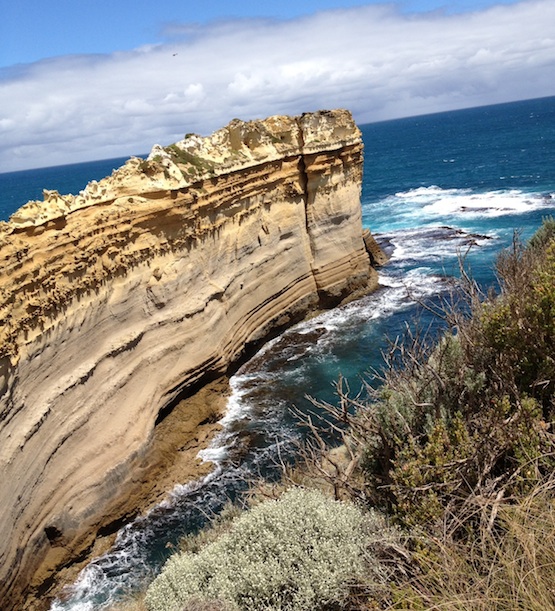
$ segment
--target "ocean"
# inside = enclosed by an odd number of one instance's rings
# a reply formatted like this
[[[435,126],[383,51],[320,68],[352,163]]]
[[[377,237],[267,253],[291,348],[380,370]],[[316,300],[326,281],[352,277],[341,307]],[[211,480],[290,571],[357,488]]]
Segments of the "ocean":
[[[218,511],[228,499],[239,495],[248,480],[261,475],[274,477],[279,461],[293,455],[303,432],[290,408],[305,412],[314,408],[307,396],[323,401],[335,401],[335,382],[341,374],[348,382],[353,394],[361,388],[362,380],[377,386],[383,353],[393,339],[403,335],[407,324],[418,324],[433,330],[440,326],[426,307],[447,294],[458,275],[461,258],[468,272],[484,290],[495,285],[494,261],[500,250],[509,246],[515,233],[524,240],[530,237],[546,216],[555,215],[555,97],[539,99],[370,124],[361,127],[366,148],[362,200],[364,226],[369,228],[392,258],[380,271],[380,288],[371,295],[297,325],[269,343],[234,375],[223,432],[202,456],[216,464],[215,472],[202,481],[175,487],[161,505],[122,529],[112,550],[87,566],[62,601],[55,601],[51,611],[98,611],[146,584],[159,569],[179,537],[202,525],[207,515]],[[90,180],[102,178],[125,160],[121,159],[0,175],[0,217],[4,219],[28,199],[39,197],[43,188],[76,193]]]

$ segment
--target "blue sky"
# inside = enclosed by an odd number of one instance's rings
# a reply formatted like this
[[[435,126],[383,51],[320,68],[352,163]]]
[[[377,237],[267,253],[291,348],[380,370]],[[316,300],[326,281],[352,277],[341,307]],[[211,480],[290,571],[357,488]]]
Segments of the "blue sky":
[[[237,117],[247,120],[282,113],[295,114],[320,108],[349,107],[359,123],[555,94],[555,3],[551,0],[410,0],[387,2],[336,0],[303,1],[267,0],[263,2],[146,0],[0,0],[0,171],[4,171],[147,152],[154,143],[166,144],[181,138],[185,132],[209,133]]]

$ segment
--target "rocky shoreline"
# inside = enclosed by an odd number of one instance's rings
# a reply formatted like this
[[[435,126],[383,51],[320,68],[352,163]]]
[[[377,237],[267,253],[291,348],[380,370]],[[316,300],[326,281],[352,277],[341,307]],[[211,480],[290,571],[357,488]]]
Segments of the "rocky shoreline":
[[[63,588],[75,581],[79,572],[93,559],[108,551],[113,544],[119,527],[136,516],[144,514],[165,499],[175,485],[188,483],[203,478],[213,470],[213,463],[203,462],[198,456],[199,451],[206,449],[221,430],[218,420],[224,415],[229,391],[229,377],[223,376],[204,386],[190,396],[179,401],[156,428],[141,470],[142,476],[130,493],[122,495],[119,501],[125,515],[111,525],[104,525],[103,534],[93,533],[96,537],[90,548],[80,555],[78,559],[57,572],[49,590],[40,594],[39,598],[29,597],[24,608],[36,611],[46,611],[55,597],[63,595]],[[46,566],[44,572],[36,577],[45,584],[51,576]]]

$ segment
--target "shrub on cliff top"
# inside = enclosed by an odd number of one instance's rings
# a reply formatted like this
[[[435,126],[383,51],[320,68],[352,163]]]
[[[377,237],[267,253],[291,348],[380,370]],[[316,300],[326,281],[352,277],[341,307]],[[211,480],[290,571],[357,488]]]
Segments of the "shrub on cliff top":
[[[526,248],[515,238],[512,248],[502,254],[496,264],[502,292],[481,302],[471,286],[467,287],[470,316],[457,311],[448,311],[446,316],[453,324],[446,337],[427,354],[404,356],[409,368],[389,371],[377,402],[359,415],[370,435],[364,435],[365,465],[370,494],[389,505],[407,524],[421,524],[425,521],[445,520],[445,515],[451,515],[453,525],[465,523],[464,515],[476,512],[476,499],[500,499],[525,494],[554,469],[555,436],[552,424],[555,413],[555,247],[553,223],[548,220]]]
[[[418,611],[435,609],[445,611],[553,611],[555,607],[555,592],[553,588],[555,577],[555,529],[554,480],[550,478],[536,487],[515,503],[491,504],[488,509],[492,511],[497,507],[496,528],[485,522],[474,534],[472,540],[457,540],[445,533],[441,537],[428,538],[425,544],[412,557],[415,569],[413,579],[393,585],[393,609]]]
[[[172,556],[148,590],[145,602],[149,611],[181,611],[191,602],[220,600],[228,604],[230,609],[259,611],[264,609],[297,611],[322,609],[333,603],[339,603],[347,597],[350,584],[361,575],[364,567],[363,554],[365,517],[354,505],[329,499],[319,492],[292,488],[277,500],[266,501],[254,507],[235,520],[230,530],[195,554],[188,553]]]
[[[339,387],[340,406],[320,406],[331,414],[333,420],[350,424],[347,435],[352,441],[352,453],[360,458],[358,476],[334,482],[375,506],[382,507],[395,514],[403,525],[449,528],[471,531],[480,520],[491,518],[479,508],[504,499],[519,498],[555,469],[555,223],[547,221],[526,248],[515,238],[512,248],[501,255],[496,265],[502,293],[485,298],[469,280],[463,292],[465,308],[453,308],[448,304],[442,313],[450,327],[440,341],[432,346],[422,343],[417,335],[408,336],[408,342],[393,345],[383,385],[374,395],[374,400],[364,403],[348,397],[345,390]]]

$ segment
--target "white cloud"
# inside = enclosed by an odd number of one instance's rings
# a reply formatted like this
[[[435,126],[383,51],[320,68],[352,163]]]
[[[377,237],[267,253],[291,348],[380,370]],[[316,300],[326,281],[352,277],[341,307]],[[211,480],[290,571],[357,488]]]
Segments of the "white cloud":
[[[145,152],[156,142],[166,144],[182,137],[185,132],[209,133],[236,117],[247,119],[282,113],[299,113],[320,108],[349,107],[359,122],[363,122],[554,94],[555,38],[548,26],[555,22],[555,4],[550,0],[526,0],[517,4],[452,16],[438,12],[408,16],[396,11],[391,4],[323,12],[293,20],[235,20],[204,26],[174,25],[171,45],[151,45],[111,55],[67,56],[0,71],[0,171]]]

